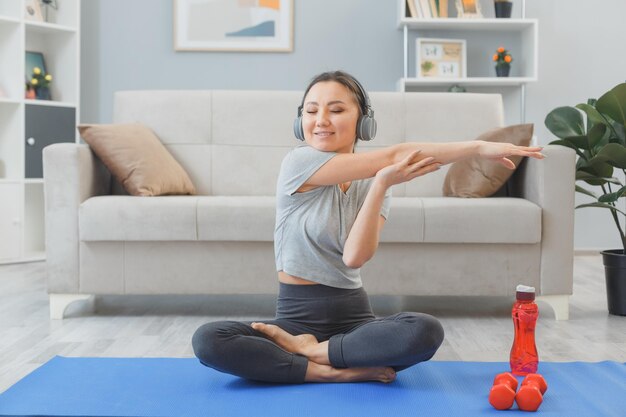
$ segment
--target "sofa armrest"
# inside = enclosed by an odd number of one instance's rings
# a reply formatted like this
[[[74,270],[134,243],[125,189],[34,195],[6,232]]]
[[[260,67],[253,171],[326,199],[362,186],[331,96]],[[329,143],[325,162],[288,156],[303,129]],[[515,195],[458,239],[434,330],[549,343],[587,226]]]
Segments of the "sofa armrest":
[[[45,199],[45,239],[47,259],[48,293],[79,293],[79,248],[78,215],[80,203],[93,196],[109,194],[111,175],[101,162],[94,155],[88,145],[82,145],[71,143],[56,143],[43,148],[44,193]]]
[[[546,145],[542,152],[547,157],[542,160],[527,158],[519,167],[510,184],[511,196],[523,198],[533,202],[542,208],[541,271],[540,295],[557,295],[572,294],[573,288],[573,252],[575,192],[575,165],[576,155],[573,149],[555,145]]]

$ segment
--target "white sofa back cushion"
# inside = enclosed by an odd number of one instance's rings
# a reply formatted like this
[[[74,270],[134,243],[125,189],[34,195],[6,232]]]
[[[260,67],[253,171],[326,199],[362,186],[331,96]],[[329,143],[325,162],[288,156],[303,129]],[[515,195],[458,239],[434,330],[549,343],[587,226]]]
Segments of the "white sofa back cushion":
[[[298,144],[292,133],[292,125],[302,98],[302,91],[200,91],[194,90],[152,91],[122,91],[115,94],[113,123],[140,122],[150,127],[189,174],[200,195],[243,196],[270,196],[275,194],[275,185],[281,160],[288,151]],[[503,109],[501,96],[496,94],[372,92],[370,96],[378,126],[378,135],[371,143],[359,142],[357,151],[365,151],[408,141],[429,142],[444,142],[472,140],[485,131],[503,125]],[[393,188],[394,196],[442,196],[441,189],[447,170],[445,166],[439,171]]]

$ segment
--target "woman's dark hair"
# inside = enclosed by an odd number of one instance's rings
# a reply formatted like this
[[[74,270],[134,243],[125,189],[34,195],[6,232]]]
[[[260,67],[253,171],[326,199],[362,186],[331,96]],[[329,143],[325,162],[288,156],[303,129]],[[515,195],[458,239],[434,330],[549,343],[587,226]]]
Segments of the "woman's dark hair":
[[[302,102],[303,102],[310,89],[316,84],[320,82],[330,81],[334,81],[339,83],[346,87],[353,95],[359,106],[361,114],[366,114],[367,112],[366,99],[363,92],[359,86],[358,81],[352,75],[340,70],[334,71],[324,72],[314,77],[307,87],[304,93]]]

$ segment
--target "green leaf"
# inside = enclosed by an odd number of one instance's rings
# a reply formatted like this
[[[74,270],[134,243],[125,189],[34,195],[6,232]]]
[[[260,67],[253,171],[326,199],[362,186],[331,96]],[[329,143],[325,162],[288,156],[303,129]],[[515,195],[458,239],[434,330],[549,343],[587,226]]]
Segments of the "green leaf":
[[[622,183],[616,178],[603,178],[589,173],[581,170],[577,170],[575,176],[576,174],[576,181],[584,181],[591,185],[597,186],[606,184],[607,182],[615,184],[622,186]]]
[[[594,160],[603,161],[615,167],[622,169],[626,169],[626,148],[620,144],[614,143],[610,143],[601,148],[601,149],[593,159],[590,163]]]
[[[589,145],[592,151],[604,137],[606,132],[608,128],[604,123],[598,123],[593,126],[589,131],[587,137],[588,135]]]
[[[578,209],[579,208],[592,207],[597,207],[606,208],[611,210],[616,211],[626,216],[626,213],[609,204],[603,203],[591,203],[587,204],[583,204],[575,207]]]
[[[582,103],[575,106],[577,108],[585,112],[588,118],[588,120],[592,122],[592,124],[603,123],[607,122],[602,116],[593,106],[589,104]],[[589,129],[589,124],[588,127]]]
[[[621,83],[609,91],[599,98],[596,104],[596,109],[601,113],[606,114],[614,120],[622,125],[626,125],[626,83]]]
[[[580,111],[573,107],[567,106],[563,107],[559,107],[551,111],[546,117],[544,122],[547,128],[556,136],[562,139],[575,136],[581,136],[585,135],[583,118]]]
[[[578,169],[579,171],[583,171],[593,175],[597,177],[603,178],[607,178],[613,176],[613,166],[605,162],[602,158],[595,157],[590,160],[583,163]]]
[[[576,185],[575,188],[576,191],[587,195],[592,197],[597,200],[598,198],[596,194],[590,191],[583,188],[583,187]]]
[[[618,123],[614,121],[611,121],[611,125],[613,128],[612,133],[613,133],[611,142],[619,143],[624,146],[626,146],[626,126]]]
[[[571,136],[563,138],[563,140],[570,143],[576,147],[585,150],[590,150],[589,141],[588,137],[585,135],[581,135],[579,136]]]
[[[626,186],[624,186],[617,191],[612,193],[610,193],[600,196],[599,201],[599,202],[606,203],[611,203],[615,202],[624,195],[626,194]]]

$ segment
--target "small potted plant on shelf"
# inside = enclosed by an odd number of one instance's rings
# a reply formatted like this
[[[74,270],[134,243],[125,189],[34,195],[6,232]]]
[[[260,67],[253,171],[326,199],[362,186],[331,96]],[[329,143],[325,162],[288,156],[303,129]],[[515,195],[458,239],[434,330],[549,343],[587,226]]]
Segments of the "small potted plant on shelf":
[[[578,156],[576,167],[576,181],[584,182],[583,186],[575,185],[576,191],[593,198],[595,202],[578,205],[576,208],[594,207],[607,209],[612,217],[622,243],[622,248],[602,251],[605,270],[608,309],[610,314],[626,316],[626,236],[619,217],[626,218],[626,213],[620,209],[618,203],[626,195],[626,187],[619,178],[614,177],[614,169],[626,175],[626,83],[621,83],[604,94],[598,99],[589,99],[586,104],[582,103],[575,106],[558,107],[550,112],[545,119],[545,126],[560,139],[550,143],[569,147],[574,149]],[[587,186],[599,187],[600,191],[596,193]],[[586,116],[586,127],[583,117],[583,111]]]
[[[52,75],[48,74],[44,74],[40,67],[34,67],[32,73],[31,79],[28,81],[26,90],[26,98],[34,98],[42,100],[51,100],[50,87],[52,80]],[[34,91],[34,97],[32,96]]]
[[[509,18],[511,17],[512,7],[513,5],[511,1],[507,0],[494,0],[495,10],[495,14],[496,18]]]
[[[496,54],[493,55],[493,61],[496,62],[496,73],[498,77],[508,77],[510,72],[511,63],[513,60],[511,55],[508,50],[503,47],[498,47]]]

